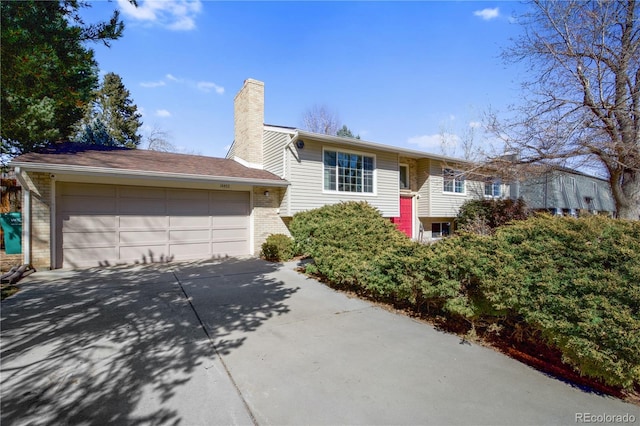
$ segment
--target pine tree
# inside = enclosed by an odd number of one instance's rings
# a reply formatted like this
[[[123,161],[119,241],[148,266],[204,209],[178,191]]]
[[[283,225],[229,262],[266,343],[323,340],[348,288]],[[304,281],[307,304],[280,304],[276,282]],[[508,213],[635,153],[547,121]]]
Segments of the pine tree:
[[[50,1],[32,1],[0,1],[1,31],[0,53],[2,58],[0,62],[1,94],[0,137],[2,144],[2,154],[12,156],[40,149],[50,142],[70,137],[75,123],[82,117],[84,108],[92,100],[92,93],[98,82],[97,67],[92,50],[82,44],[87,41],[101,41],[105,44],[120,37],[124,27],[116,11],[109,21],[86,26],[79,17],[78,10],[88,4],[74,0]]]
[[[141,114],[137,111],[137,107],[130,98],[130,93],[124,85],[120,76],[112,72],[106,74],[100,88],[95,94],[95,98],[82,121],[77,125],[80,129],[75,139],[80,142],[89,143],[95,143],[133,148],[137,147],[141,140],[141,135],[137,133],[141,125]],[[106,132],[106,136],[97,132],[101,132],[101,125]]]

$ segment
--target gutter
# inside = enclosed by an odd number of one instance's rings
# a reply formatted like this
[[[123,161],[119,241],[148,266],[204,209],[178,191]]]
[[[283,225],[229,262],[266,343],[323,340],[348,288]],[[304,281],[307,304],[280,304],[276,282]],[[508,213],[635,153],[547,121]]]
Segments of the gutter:
[[[285,180],[281,181],[268,179],[202,175],[136,170],[118,169],[103,167],[79,166],[75,165],[22,162],[13,162],[8,165],[16,168],[16,172],[22,169],[35,172],[57,172],[76,175],[87,175],[107,177],[146,178],[168,181],[201,182],[239,184],[265,186],[285,187],[291,184]]]

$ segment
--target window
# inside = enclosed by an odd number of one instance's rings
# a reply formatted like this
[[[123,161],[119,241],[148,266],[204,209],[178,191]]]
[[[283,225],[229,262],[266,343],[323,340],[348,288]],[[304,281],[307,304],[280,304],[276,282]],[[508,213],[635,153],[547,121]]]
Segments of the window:
[[[399,188],[402,189],[408,189],[410,188],[409,181],[409,167],[406,165],[400,165],[399,168]]]
[[[432,238],[439,238],[450,235],[450,222],[445,222],[441,223],[432,223],[431,229],[432,233]]]
[[[502,195],[501,190],[501,184],[500,180],[487,180],[485,183],[485,196],[495,197],[499,197]]]
[[[361,155],[359,154],[325,150],[323,162],[324,166],[324,189],[332,191],[368,193],[373,193],[373,181],[374,157]]]
[[[447,169],[443,169],[443,192],[464,193],[465,181],[463,175],[459,172],[452,169],[445,168]]]

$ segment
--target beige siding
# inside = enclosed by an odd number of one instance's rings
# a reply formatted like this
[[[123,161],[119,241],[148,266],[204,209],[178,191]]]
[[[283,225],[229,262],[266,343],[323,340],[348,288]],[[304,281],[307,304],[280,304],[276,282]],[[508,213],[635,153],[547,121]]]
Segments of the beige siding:
[[[305,140],[302,150],[295,147],[287,151],[288,161],[287,179],[291,182],[289,197],[289,203],[285,203],[288,213],[292,215],[298,212],[344,201],[366,201],[373,206],[379,209],[383,216],[388,217],[399,216],[398,154],[366,150],[346,149],[330,144],[324,144],[311,140]],[[374,194],[354,194],[346,192],[339,193],[324,191],[323,186],[323,148],[358,153],[375,156]]]
[[[267,130],[265,130],[263,136],[264,140],[263,145],[264,147],[263,151],[264,155],[264,169],[281,177],[284,177],[284,167],[283,162],[284,148],[290,140],[289,135],[285,133]]]
[[[431,181],[430,178],[430,159],[419,159],[417,162],[417,189],[419,197],[417,201],[417,209],[419,217],[427,217],[431,215],[430,210],[431,191],[430,186]]]
[[[436,217],[456,217],[460,207],[466,200],[478,197],[478,192],[481,188],[481,183],[465,180],[465,192],[460,194],[456,193],[443,192],[443,182],[442,171],[444,167],[452,168],[456,169],[455,165],[446,165],[440,161],[430,160],[429,176],[430,194],[431,207],[429,216]]]

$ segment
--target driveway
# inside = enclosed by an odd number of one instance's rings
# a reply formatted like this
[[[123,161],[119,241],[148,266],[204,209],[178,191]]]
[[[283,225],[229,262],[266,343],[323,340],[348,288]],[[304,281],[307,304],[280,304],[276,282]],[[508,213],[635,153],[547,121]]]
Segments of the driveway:
[[[1,420],[3,425],[76,424],[210,425],[223,424],[431,424],[435,425],[474,424],[576,424],[576,416],[633,415],[636,424],[640,424],[640,407],[571,386],[479,345],[461,343],[458,337],[438,332],[432,327],[334,291],[295,272],[293,263],[281,266],[254,259],[231,259],[186,263],[148,265],[97,270],[38,272],[22,281],[22,291],[1,303]]]

